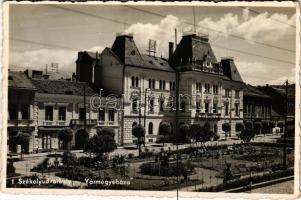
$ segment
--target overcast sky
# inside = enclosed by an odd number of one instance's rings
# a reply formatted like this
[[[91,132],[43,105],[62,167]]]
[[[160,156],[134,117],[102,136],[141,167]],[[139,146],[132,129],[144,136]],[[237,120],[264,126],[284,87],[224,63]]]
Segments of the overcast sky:
[[[52,62],[59,63],[59,71],[64,74],[75,71],[75,62],[78,51],[102,51],[104,47],[111,47],[118,32],[128,32],[134,34],[134,39],[141,53],[146,53],[149,38],[157,41],[157,55],[166,57],[168,53],[168,41],[174,41],[174,29],[178,29],[178,43],[181,38],[182,32],[192,30],[194,21],[193,14],[193,6],[130,6],[76,5],[10,5],[10,54],[9,61],[11,70],[21,70],[27,68],[36,68],[43,69]],[[295,63],[295,8],[273,8],[253,7],[249,9],[238,7],[195,7],[195,14],[196,28],[198,32],[209,34],[209,40],[212,44],[217,58],[232,56],[245,82],[253,85],[274,84],[282,84],[288,78],[290,82],[294,82]],[[261,56],[254,56],[254,53]],[[272,58],[273,60],[262,57]]]

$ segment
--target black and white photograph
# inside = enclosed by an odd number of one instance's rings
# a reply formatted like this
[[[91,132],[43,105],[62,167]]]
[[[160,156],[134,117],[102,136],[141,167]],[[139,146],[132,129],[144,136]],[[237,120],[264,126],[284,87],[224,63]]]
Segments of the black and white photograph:
[[[5,191],[9,192],[35,189],[37,195],[40,189],[53,189],[73,191],[108,191],[139,191],[160,192],[167,191],[174,196],[181,194],[224,193],[230,194],[235,193],[273,195],[299,195],[296,168],[299,162],[298,125],[299,104],[298,55],[297,39],[299,24],[298,6],[291,2],[280,2],[272,4],[210,5],[189,2],[185,4],[167,3],[158,4],[144,3],[79,3],[6,3],[7,33],[4,38],[7,42],[7,65],[4,65],[3,78],[7,83],[3,89],[5,101],[2,121],[4,144],[2,158],[6,166],[4,184]]]

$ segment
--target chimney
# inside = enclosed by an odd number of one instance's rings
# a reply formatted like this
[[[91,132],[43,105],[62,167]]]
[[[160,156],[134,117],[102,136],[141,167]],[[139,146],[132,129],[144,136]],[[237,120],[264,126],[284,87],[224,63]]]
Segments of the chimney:
[[[173,42],[169,42],[169,60],[173,54],[174,48],[174,43]]]

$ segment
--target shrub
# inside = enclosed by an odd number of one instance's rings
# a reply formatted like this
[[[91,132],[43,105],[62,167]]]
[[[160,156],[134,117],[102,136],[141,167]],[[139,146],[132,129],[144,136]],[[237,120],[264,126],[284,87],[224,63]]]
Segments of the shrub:
[[[203,142],[203,127],[199,124],[192,124],[189,130],[189,136],[195,140],[195,141],[199,142]]]

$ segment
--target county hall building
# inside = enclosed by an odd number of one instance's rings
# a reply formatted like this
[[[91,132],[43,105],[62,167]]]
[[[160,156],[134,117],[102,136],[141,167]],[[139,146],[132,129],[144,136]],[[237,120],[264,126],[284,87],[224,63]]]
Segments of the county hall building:
[[[130,144],[134,142],[136,138],[132,135],[132,128],[139,123],[144,126],[146,131],[145,142],[148,143],[156,142],[159,138],[158,133],[160,123],[165,122],[170,123],[172,130],[172,134],[176,134],[176,121],[180,124],[185,123],[189,125],[196,123],[203,125],[209,123],[213,132],[217,133],[222,137],[225,135],[222,129],[222,124],[229,123],[231,126],[230,136],[235,136],[236,133],[235,128],[237,123],[243,123],[243,89],[245,85],[234,63],[233,58],[224,58],[217,60],[209,42],[208,36],[202,35],[192,34],[183,35],[181,40],[174,49],[174,43],[166,43],[169,47],[169,58],[158,57],[150,53],[144,54],[140,52],[135,43],[133,35],[129,34],[118,34],[111,48],[106,48],[100,53],[95,53],[83,51],[78,53],[78,58],[76,62],[76,77],[77,81],[89,83],[87,84],[96,91],[103,91],[103,94],[110,94],[122,99],[123,108],[121,111],[121,120],[119,136],[122,144]],[[180,109],[176,120],[175,103],[177,89],[179,94],[178,103]]]

